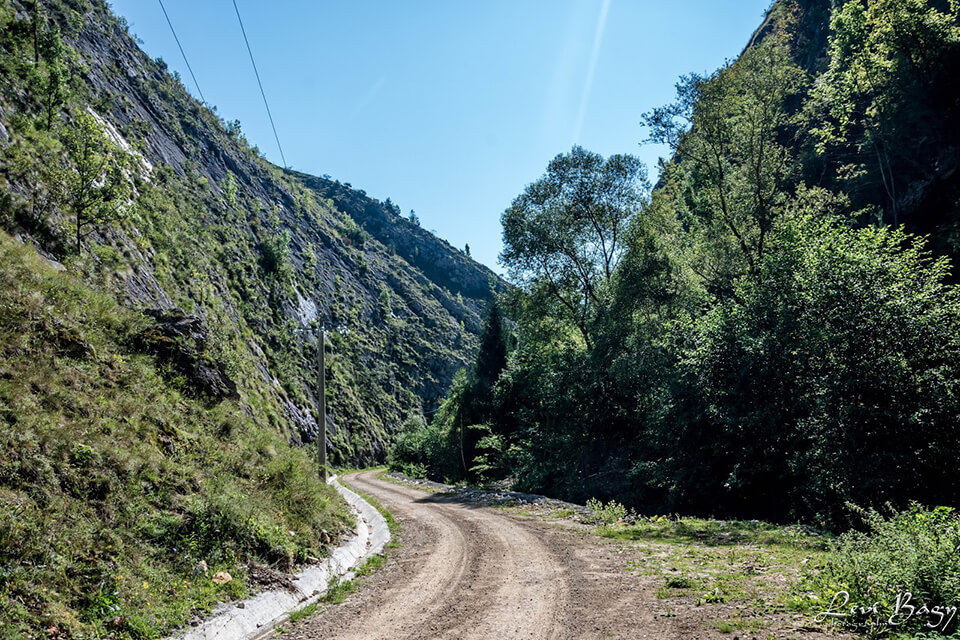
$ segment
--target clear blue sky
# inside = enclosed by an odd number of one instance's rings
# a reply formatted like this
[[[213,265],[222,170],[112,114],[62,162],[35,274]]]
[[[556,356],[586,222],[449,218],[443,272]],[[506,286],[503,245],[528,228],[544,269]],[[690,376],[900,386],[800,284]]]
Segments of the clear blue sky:
[[[675,82],[682,73],[711,71],[742,50],[771,0],[349,0],[238,0],[289,166],[316,175],[328,174],[381,199],[391,197],[406,213],[415,208],[422,225],[459,247],[469,242],[474,258],[496,269],[501,245],[500,214],[523,188],[542,174],[549,160],[577,143],[602,154],[631,153],[640,156],[654,174],[662,148],[639,145],[646,135],[639,121],[643,112],[673,100]],[[230,0],[163,0],[206,98],[226,120],[240,120],[246,136],[277,164],[281,163]],[[148,54],[163,58],[197,94],[156,0],[112,0],[113,10],[126,17]]]

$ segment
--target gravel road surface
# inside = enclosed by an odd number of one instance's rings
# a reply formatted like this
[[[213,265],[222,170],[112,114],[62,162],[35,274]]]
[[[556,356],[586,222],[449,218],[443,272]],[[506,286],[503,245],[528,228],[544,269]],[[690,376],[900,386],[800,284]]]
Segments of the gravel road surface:
[[[390,560],[342,604],[324,607],[315,614],[285,628],[282,638],[299,640],[528,639],[607,638],[656,639],[730,638],[705,624],[703,607],[682,616],[664,611],[665,602],[655,597],[657,582],[627,570],[629,550],[615,543],[605,543],[585,532],[532,518],[521,518],[447,494],[434,494],[379,479],[377,470],[345,476],[347,484],[379,500],[401,524],[401,548],[390,550]],[[776,637],[812,637],[802,633],[770,634]],[[761,634],[739,634],[744,640]]]

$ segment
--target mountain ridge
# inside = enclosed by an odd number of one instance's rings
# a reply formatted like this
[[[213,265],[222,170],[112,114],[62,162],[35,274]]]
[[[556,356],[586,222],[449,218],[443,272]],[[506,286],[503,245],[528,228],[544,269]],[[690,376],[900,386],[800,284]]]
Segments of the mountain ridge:
[[[384,215],[384,205],[340,184],[272,165],[244,138],[238,122],[227,122],[191,97],[175,74],[140,50],[122,17],[114,16],[105,3],[52,1],[42,4],[43,30],[62,33],[71,97],[59,108],[50,131],[25,120],[42,100],[43,82],[31,87],[30,74],[12,69],[0,105],[0,118],[13,143],[5,145],[0,184],[11,196],[1,226],[32,243],[49,258],[65,261],[88,280],[111,289],[128,306],[140,309],[178,309],[201,316],[210,326],[214,352],[238,380],[242,401],[258,419],[286,432],[295,441],[309,441],[316,433],[312,340],[318,325],[330,327],[336,357],[330,368],[330,444],[333,463],[367,463],[382,459],[393,426],[410,412],[429,411],[440,398],[457,370],[469,361],[491,285],[504,287],[496,274],[412,223]],[[123,221],[97,227],[82,258],[69,255],[67,233],[72,213],[44,168],[71,171],[57,140],[81,110],[92,114],[116,147],[136,159],[139,175],[132,176],[136,198]],[[31,3],[9,2],[14,22],[30,29]],[[45,156],[21,141],[32,134],[54,149]],[[441,266],[426,274],[422,269],[431,262]]]

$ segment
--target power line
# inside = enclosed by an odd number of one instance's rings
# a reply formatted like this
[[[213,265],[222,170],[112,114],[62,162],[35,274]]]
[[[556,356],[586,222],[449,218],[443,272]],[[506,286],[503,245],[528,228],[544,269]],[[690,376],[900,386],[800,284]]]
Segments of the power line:
[[[259,87],[271,125],[284,167],[285,169],[287,166],[275,125],[267,100],[263,86],[258,72],[253,53],[248,40],[237,4],[236,0],[233,0],[233,3],[243,36]]]
[[[190,65],[186,55],[163,3],[162,0],[158,0],[170,29],[174,37],[187,68],[193,80],[199,94],[202,102],[206,102],[204,98],[198,82]]]

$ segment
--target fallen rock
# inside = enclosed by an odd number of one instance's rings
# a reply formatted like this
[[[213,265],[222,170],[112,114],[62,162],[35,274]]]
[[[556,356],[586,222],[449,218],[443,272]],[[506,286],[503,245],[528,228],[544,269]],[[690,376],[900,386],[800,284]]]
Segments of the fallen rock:
[[[200,560],[194,568],[194,575],[206,575],[209,569],[207,564],[204,560]]]
[[[212,578],[213,582],[218,585],[222,585],[231,582],[233,579],[231,575],[227,572],[220,571],[216,573]]]
[[[248,579],[251,584],[255,584],[265,589],[270,588],[282,588],[294,593],[298,591],[298,587],[289,576],[263,565],[251,564],[248,568]]]

